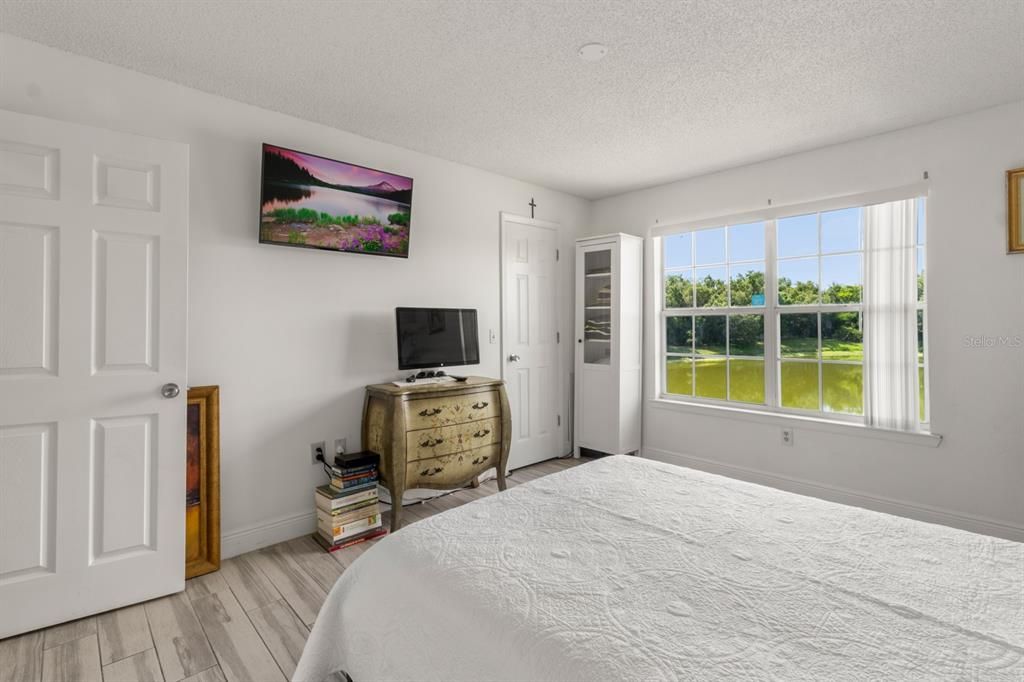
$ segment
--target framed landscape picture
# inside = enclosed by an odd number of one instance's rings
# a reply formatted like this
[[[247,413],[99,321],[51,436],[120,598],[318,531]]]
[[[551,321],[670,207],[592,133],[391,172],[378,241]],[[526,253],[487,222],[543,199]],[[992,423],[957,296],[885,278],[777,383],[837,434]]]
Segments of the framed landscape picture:
[[[1024,167],[1007,171],[1008,221],[1008,253],[1024,253],[1024,210],[1022,210],[1022,198],[1024,198]]]
[[[263,149],[260,227],[260,243],[408,258],[413,179],[406,177],[264,143]]]
[[[186,452],[186,549],[185,553],[186,579],[218,570],[220,561],[220,500],[219,471],[219,389],[216,385],[188,388],[186,421],[187,427]]]

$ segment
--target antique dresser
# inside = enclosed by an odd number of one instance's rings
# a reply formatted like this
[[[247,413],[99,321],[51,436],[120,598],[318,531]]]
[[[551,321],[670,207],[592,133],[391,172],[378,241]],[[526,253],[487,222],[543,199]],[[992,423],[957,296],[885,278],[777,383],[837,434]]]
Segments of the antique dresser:
[[[362,425],[362,442],[364,448],[380,455],[380,475],[392,498],[391,531],[401,528],[401,501],[404,490],[414,488],[453,489],[475,482],[476,476],[496,466],[499,490],[505,490],[505,476],[511,436],[509,408],[503,380],[470,376],[465,382],[397,386],[391,383],[367,386]]]

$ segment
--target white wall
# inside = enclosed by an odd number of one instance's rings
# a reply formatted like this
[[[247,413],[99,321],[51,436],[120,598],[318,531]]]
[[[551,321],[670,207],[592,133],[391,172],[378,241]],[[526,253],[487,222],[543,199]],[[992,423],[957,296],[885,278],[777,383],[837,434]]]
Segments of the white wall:
[[[219,384],[221,388],[222,526],[226,556],[313,530],[312,487],[323,482],[322,473],[310,465],[310,442],[347,437],[350,449],[357,447],[364,385],[398,378],[392,309],[398,305],[478,308],[481,328],[481,364],[465,372],[494,376],[500,375],[499,345],[487,345],[487,329],[499,329],[499,211],[529,215],[527,202],[536,197],[537,217],[563,225],[562,250],[567,254],[588,216],[588,201],[215,96],[0,33],[0,108],[187,143],[191,145],[189,281],[189,385]],[[265,141],[410,176],[415,180],[409,260],[276,247],[257,244],[261,143]],[[563,258],[562,337],[571,338],[571,258]],[[566,344],[563,380],[568,385],[571,344]]]
[[[1024,255],[1006,255],[1005,170],[1024,165],[1024,103],[1016,103],[875,137],[596,201],[590,228],[595,234],[619,230],[643,235],[653,225],[721,216],[764,208],[769,198],[777,206],[912,184],[929,172],[928,252],[930,337],[931,427],[945,438],[937,448],[796,427],[795,446],[780,445],[780,421],[745,421],[645,406],[645,453],[649,456],[868,507],[1024,540],[1024,347],[968,348],[964,337],[1024,336]],[[647,358],[647,376],[651,377],[651,357]]]

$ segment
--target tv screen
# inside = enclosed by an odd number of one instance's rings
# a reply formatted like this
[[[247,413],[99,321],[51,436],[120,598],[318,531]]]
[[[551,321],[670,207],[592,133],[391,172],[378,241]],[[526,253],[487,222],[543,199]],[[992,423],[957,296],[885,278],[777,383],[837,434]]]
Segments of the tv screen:
[[[450,366],[479,364],[479,353],[477,319],[477,311],[472,309],[410,308],[396,308],[399,369],[423,369]]]
[[[263,143],[260,243],[408,258],[413,179]]]

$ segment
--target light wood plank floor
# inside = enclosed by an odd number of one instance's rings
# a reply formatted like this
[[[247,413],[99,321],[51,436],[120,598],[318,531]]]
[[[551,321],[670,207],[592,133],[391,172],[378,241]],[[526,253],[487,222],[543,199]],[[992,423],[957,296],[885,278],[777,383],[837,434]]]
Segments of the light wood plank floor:
[[[310,537],[302,537],[223,561],[221,571],[187,581],[185,592],[0,641],[0,682],[57,682],[77,680],[85,682],[266,682],[290,679],[317,613],[332,585],[350,564],[371,546],[374,540],[327,554]],[[495,479],[474,488],[468,488],[404,509],[404,526],[498,491]],[[555,459],[518,470],[507,479],[510,487],[553,473],[587,460]]]

